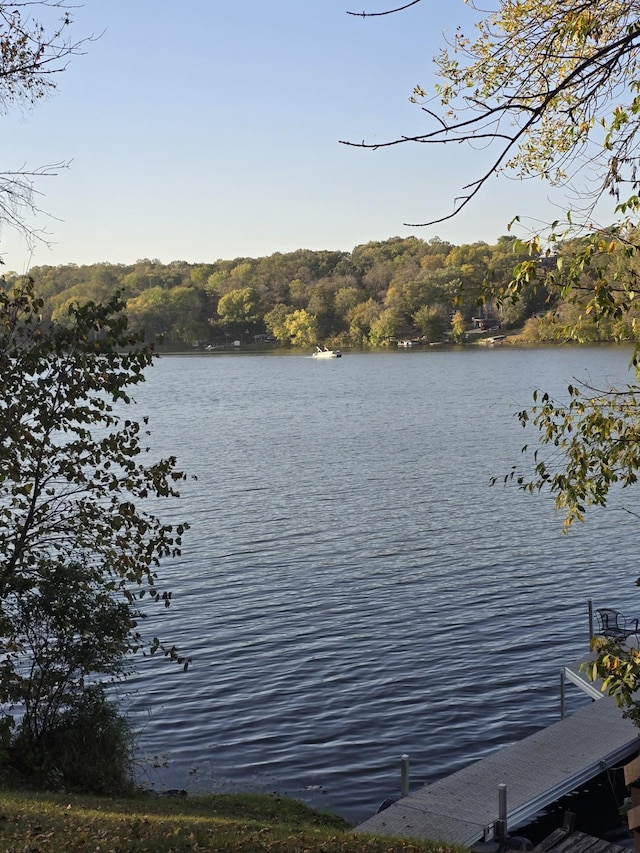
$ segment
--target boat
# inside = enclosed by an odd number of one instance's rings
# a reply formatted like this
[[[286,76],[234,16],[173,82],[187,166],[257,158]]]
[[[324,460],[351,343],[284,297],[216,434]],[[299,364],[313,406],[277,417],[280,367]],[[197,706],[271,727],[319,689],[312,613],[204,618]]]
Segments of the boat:
[[[312,355],[312,357],[317,358],[339,358],[343,355],[340,350],[336,350],[328,349],[325,345],[325,347],[316,346],[316,351]]]

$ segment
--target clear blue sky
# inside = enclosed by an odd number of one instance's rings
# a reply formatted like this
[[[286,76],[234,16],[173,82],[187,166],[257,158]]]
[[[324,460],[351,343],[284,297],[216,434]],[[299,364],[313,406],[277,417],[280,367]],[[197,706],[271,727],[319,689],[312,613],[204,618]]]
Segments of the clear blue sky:
[[[469,30],[473,12],[460,0],[427,0],[399,14],[367,19],[346,15],[347,10],[383,11],[388,0],[88,0],[74,11],[74,35],[99,35],[58,79],[59,91],[26,115],[14,112],[3,116],[2,169],[71,160],[69,169],[38,183],[40,206],[54,217],[37,221],[50,232],[51,248],[38,248],[31,256],[23,243],[5,228],[0,245],[7,268],[21,272],[35,264],[130,262],[143,257],[202,262],[291,251],[298,248],[351,250],[358,243],[414,234],[428,240],[436,235],[451,242],[495,241],[515,213],[555,219],[558,214],[546,201],[550,190],[541,183],[496,179],[465,213],[449,222],[425,229],[407,228],[402,222],[427,220],[449,212],[464,183],[477,176],[486,154],[457,146],[445,149],[408,144],[374,152],[344,147],[338,139],[381,141],[425,130],[424,114],[407,100],[417,82],[429,90],[435,81],[432,59],[446,32],[463,23]]]

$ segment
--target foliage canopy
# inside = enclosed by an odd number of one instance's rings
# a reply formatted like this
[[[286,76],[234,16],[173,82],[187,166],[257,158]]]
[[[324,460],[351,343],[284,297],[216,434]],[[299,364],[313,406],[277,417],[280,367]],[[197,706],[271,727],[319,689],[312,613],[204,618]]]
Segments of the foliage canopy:
[[[385,340],[384,328],[404,336],[421,335],[427,308],[433,319],[426,327],[435,342],[445,340],[453,311],[460,310],[468,327],[473,317],[483,312],[510,328],[521,325],[525,319],[549,306],[545,289],[525,295],[518,305],[505,304],[503,309],[483,290],[509,285],[515,260],[527,260],[527,249],[515,249],[515,237],[504,236],[491,245],[481,242],[456,246],[436,238],[429,240],[394,237],[357,246],[350,252],[297,251],[258,258],[239,258],[198,265],[177,261],[166,264],[146,259],[130,264],[106,264],[33,267],[32,274],[44,302],[42,315],[65,324],[70,304],[104,300],[117,290],[122,291],[131,330],[144,330],[150,342],[162,335],[162,348],[228,343],[240,338],[244,343],[266,333],[284,345],[308,345],[317,341],[333,341],[340,346],[371,344]],[[375,324],[386,308],[395,322]],[[5,277],[11,286],[21,278],[9,272]],[[299,334],[303,317],[307,332]]]
[[[40,768],[51,752],[52,737],[61,738],[66,718],[80,730],[78,711],[117,725],[101,693],[87,694],[88,685],[103,677],[111,678],[127,672],[129,657],[144,645],[137,625],[142,617],[138,602],[146,595],[168,607],[172,593],[158,589],[156,570],[162,558],[178,555],[185,525],[169,526],[144,507],[147,500],[177,496],[176,484],[184,478],[173,458],[146,463],[145,428],[125,415],[131,387],[141,382],[153,356],[151,348],[129,332],[118,295],[106,303],[70,307],[66,324],[42,320],[42,300],[36,297],[28,280],[10,292],[0,291],[0,609],[0,703],[6,720],[12,725],[14,708],[20,709],[20,726],[10,751],[21,759],[32,753],[31,770]],[[155,638],[146,645],[152,653],[158,650],[188,666],[175,647],[166,649]]]

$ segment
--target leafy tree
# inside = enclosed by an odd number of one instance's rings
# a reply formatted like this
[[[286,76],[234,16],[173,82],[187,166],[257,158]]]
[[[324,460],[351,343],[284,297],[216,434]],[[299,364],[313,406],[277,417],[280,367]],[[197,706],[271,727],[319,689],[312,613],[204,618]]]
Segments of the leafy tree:
[[[29,749],[41,759],[62,716],[83,705],[87,679],[119,675],[126,670],[126,657],[142,648],[137,601],[145,595],[167,607],[172,594],[157,587],[157,569],[162,558],[179,555],[184,525],[172,527],[144,508],[145,499],[177,496],[176,484],[184,478],[172,457],[152,463],[144,461],[143,426],[125,416],[131,388],[144,380],[144,370],[152,363],[153,353],[139,335],[130,335],[119,296],[104,305],[71,306],[66,324],[42,320],[42,300],[34,295],[33,284],[28,280],[10,292],[0,291],[0,596],[0,699],[6,716],[17,703],[25,708],[17,738],[23,757]],[[147,646],[152,653],[159,650],[187,665],[188,661],[154,638]]]
[[[410,317],[423,307],[434,301],[434,294],[429,275],[419,268],[413,275],[409,274],[409,269],[407,269],[408,276],[406,281],[402,285],[402,304],[404,313]]]
[[[413,318],[416,327],[427,342],[438,342],[443,340],[447,325],[443,312],[440,308],[427,306],[426,305],[417,311]]]
[[[309,283],[298,278],[294,278],[289,284],[288,291],[291,303],[297,308],[302,308],[307,304],[311,288],[310,288]]]
[[[84,680],[97,675],[117,676],[125,673],[131,621],[137,617],[126,599],[119,600],[113,595],[110,584],[105,587],[99,571],[84,563],[54,563],[40,571],[37,586],[27,588],[19,594],[5,594],[3,606],[3,627],[11,625],[10,632],[20,638],[21,652],[15,660],[15,666],[6,666],[3,675],[3,688],[17,701],[23,702],[25,711],[23,733],[32,745],[40,743],[49,731],[64,707],[83,692]]]
[[[211,264],[199,264],[189,268],[189,281],[192,286],[203,289],[205,288],[210,277],[214,272],[214,266]]]
[[[278,304],[269,312],[265,316],[265,324],[270,333],[282,344],[297,346],[306,346],[317,340],[317,326],[315,317],[304,309],[296,309],[283,304]]]
[[[141,461],[143,427],[123,416],[129,387],[141,381],[153,354],[138,337],[129,335],[120,299],[112,294],[117,275],[112,267],[96,265],[90,281],[71,266],[62,287],[52,267],[43,274],[42,287],[52,301],[48,306],[34,294],[33,283],[16,277],[0,290],[0,716],[4,774],[8,762],[23,777],[69,786],[80,781],[97,791],[128,784],[130,749],[128,724],[102,690],[102,680],[126,673],[129,655],[141,647],[137,599],[146,593],[168,606],[171,593],[156,589],[156,569],[162,557],[178,554],[184,526],[173,528],[142,508],[145,498],[177,495],[174,484],[182,478],[173,458],[146,465]],[[69,58],[82,52],[84,41],[69,39],[72,4],[59,0],[20,0],[11,4],[0,2],[0,110],[32,106],[55,90],[57,75],[66,68]],[[35,181],[65,164],[33,169],[25,167],[0,173],[0,226],[13,226],[30,242],[43,236],[26,219],[39,211],[34,202]],[[180,659],[176,648],[165,648],[154,638],[147,648]],[[14,706],[20,709],[18,728],[12,734]],[[103,307],[91,301],[92,294],[109,300]]]
[[[206,306],[205,294],[192,287],[182,285],[171,288],[168,292],[170,313],[170,336],[173,341],[192,344],[199,340],[208,338],[209,326],[204,317],[203,302]]]
[[[403,315],[394,308],[385,308],[371,324],[370,328],[369,337],[370,342],[375,345],[395,337],[403,332],[406,325]]]
[[[133,330],[141,330],[146,335],[148,340],[154,340],[157,336],[164,335],[168,330],[168,318],[170,302],[167,292],[161,287],[157,285],[143,290],[140,294],[128,300],[126,306],[127,314]],[[73,302],[67,304],[67,308]]]
[[[322,279],[313,286],[306,307],[307,312],[315,317],[316,331],[316,336],[323,339],[331,335],[334,329],[335,309],[335,292],[330,280]]]
[[[466,328],[463,314],[459,311],[456,311],[451,320],[451,339],[456,343],[460,343],[464,337]]]
[[[285,320],[285,327],[290,343],[294,346],[299,346],[311,344],[317,339],[317,326],[315,317],[304,309],[299,309],[288,314]]]
[[[373,324],[377,319],[381,312],[381,306],[373,299],[371,298],[365,302],[362,302],[356,305],[348,314],[349,326],[349,334],[352,341],[356,345],[362,345],[368,342],[370,331]]]
[[[394,274],[394,268],[392,263],[387,260],[381,260],[375,262],[370,268],[366,270],[362,276],[362,283],[367,295],[379,302],[384,301],[389,286]]]
[[[280,303],[264,316],[265,326],[269,332],[275,339],[281,343],[289,343],[290,341],[287,324],[287,319],[294,309],[290,306]]]
[[[238,288],[228,292],[219,299],[217,312],[220,324],[224,326],[228,325],[233,329],[239,330],[248,325],[254,325],[261,317],[260,311],[259,296],[253,287]]]
[[[348,322],[347,317],[350,311],[362,300],[364,296],[363,292],[348,279],[342,278],[338,280],[334,298],[335,319],[336,331],[345,331],[348,327]]]
[[[453,266],[446,266],[425,272],[424,276],[422,292],[426,305],[442,303],[448,305],[450,310],[456,307],[460,308],[466,315],[470,316],[477,302],[477,298],[468,297],[465,290],[460,269]]]

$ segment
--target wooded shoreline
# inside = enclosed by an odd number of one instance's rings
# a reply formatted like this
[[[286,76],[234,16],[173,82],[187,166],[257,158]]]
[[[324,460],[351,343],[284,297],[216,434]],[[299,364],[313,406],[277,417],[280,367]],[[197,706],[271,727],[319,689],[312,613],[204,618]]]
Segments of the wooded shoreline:
[[[149,341],[161,340],[163,350],[254,345],[257,339],[276,341],[280,346],[305,347],[321,342],[338,348],[398,345],[397,341],[415,341],[426,344],[463,343],[475,338],[517,334],[517,342],[547,342],[567,339],[566,327],[579,321],[579,337],[572,338],[589,342],[635,338],[634,315],[597,322],[581,316],[579,306],[561,298],[560,287],[547,281],[544,276],[556,267],[557,258],[569,259],[578,247],[571,243],[558,247],[558,253],[539,259],[540,275],[525,288],[516,302],[504,297],[518,264],[530,259],[529,247],[506,235],[492,245],[480,242],[456,246],[438,239],[398,238],[356,246],[351,252],[302,250],[259,258],[240,258],[204,263],[170,262],[145,259],[129,264],[38,266],[29,272],[43,301],[43,318],[66,322],[70,305],[104,301],[122,292],[131,332],[143,330]],[[616,252],[605,260],[620,281],[634,275],[635,259]],[[23,277],[11,272],[4,277],[4,289],[11,289]],[[596,268],[584,277],[598,274]]]

